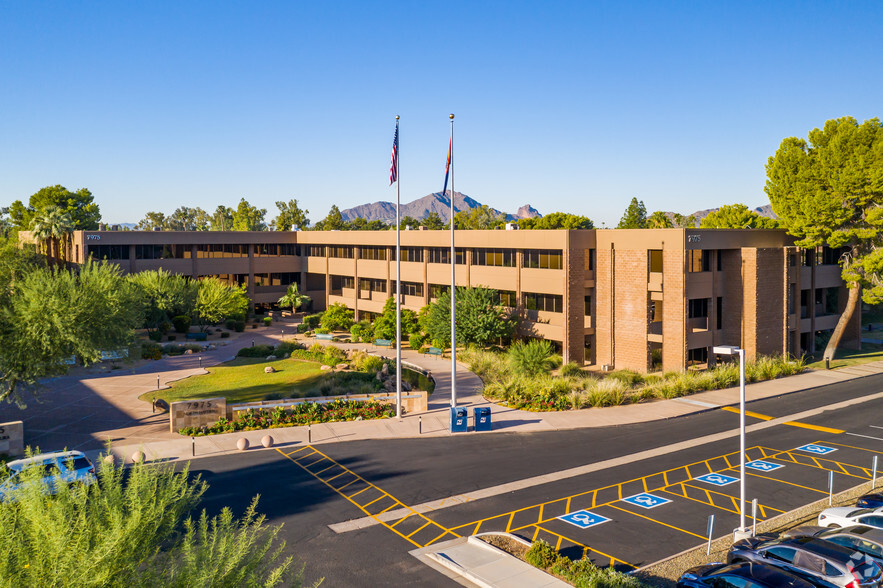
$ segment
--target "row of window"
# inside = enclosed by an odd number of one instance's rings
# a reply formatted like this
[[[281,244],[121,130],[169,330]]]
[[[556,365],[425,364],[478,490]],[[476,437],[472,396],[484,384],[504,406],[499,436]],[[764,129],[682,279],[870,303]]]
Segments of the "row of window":
[[[180,244],[168,245],[134,244],[135,259],[191,259],[194,245]],[[195,246],[197,258],[205,259],[220,258],[248,258],[251,245],[247,244],[201,244]],[[90,256],[96,259],[121,260],[130,258],[130,245],[89,245]],[[299,245],[287,244],[254,244],[254,255],[260,257],[298,256],[302,253]]]
[[[516,267],[516,249],[477,248],[471,250],[471,264],[481,266]],[[563,269],[563,250],[524,250],[524,268]],[[317,257],[324,257],[327,252],[327,257],[350,259],[356,258],[354,246],[308,246],[307,255]],[[395,260],[395,250],[377,246],[364,246],[359,248],[359,258],[366,260]],[[450,264],[450,248],[433,247],[427,249],[427,263]],[[425,249],[417,247],[401,247],[402,261],[415,262],[423,262]],[[456,251],[456,264],[465,264],[466,250],[459,247]],[[587,258],[592,260],[593,256]]]
[[[300,283],[300,272],[280,272],[278,273],[258,273],[254,274],[254,286],[286,286]],[[218,274],[216,277],[221,281],[229,285],[242,286],[248,286],[249,280],[249,274]]]

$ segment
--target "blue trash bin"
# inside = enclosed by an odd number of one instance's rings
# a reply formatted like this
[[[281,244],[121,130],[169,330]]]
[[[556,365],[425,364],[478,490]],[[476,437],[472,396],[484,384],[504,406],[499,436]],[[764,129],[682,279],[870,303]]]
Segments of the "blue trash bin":
[[[488,407],[474,407],[474,431],[491,431],[491,409]]]
[[[451,417],[450,428],[451,432],[467,432],[467,412],[466,408],[460,407],[450,407],[450,413]]]

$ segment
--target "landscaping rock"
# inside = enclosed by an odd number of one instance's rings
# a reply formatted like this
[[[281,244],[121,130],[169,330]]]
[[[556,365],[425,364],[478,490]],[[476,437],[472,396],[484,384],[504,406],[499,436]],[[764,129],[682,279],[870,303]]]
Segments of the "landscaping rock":
[[[283,356],[284,359],[286,359],[290,358],[290,353],[285,353]]]
[[[268,448],[273,446],[274,442],[274,441],[273,437],[269,435],[265,435],[261,440],[261,443],[263,447]]]
[[[331,370],[333,369],[332,366],[324,365],[322,365],[320,369],[323,371]]]
[[[130,460],[131,458],[132,463],[141,463],[145,460],[145,456],[143,452],[139,451],[137,451],[132,454]]]
[[[343,370],[347,368],[348,366],[348,364],[344,363],[340,363],[336,365],[335,368],[339,370]]]
[[[186,355],[191,355],[193,354],[193,350],[192,349],[188,349],[183,353]]]
[[[244,438],[240,438],[237,442],[237,448],[241,451],[247,450],[249,447],[249,443],[248,439],[243,437]]]
[[[265,358],[268,362],[269,361],[277,359],[275,355],[270,355]]]
[[[384,363],[382,368],[380,372],[384,377],[389,375],[389,364],[385,363]]]
[[[169,405],[167,401],[163,399],[157,399],[155,402],[155,407],[160,410],[164,412],[168,412],[169,408]]]
[[[109,454],[104,457],[102,461],[107,464],[111,465],[115,465],[116,459],[114,455],[113,454]]]
[[[274,373],[276,372],[275,368],[271,366],[268,366],[264,368],[264,372],[267,373]]]

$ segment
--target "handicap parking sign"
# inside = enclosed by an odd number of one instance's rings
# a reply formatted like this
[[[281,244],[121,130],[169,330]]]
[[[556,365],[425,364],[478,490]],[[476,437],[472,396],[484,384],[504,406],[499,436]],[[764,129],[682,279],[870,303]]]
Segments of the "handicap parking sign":
[[[737,478],[723,474],[711,473],[694,478],[695,480],[712,484],[716,486],[724,486],[739,480]]]
[[[745,464],[745,467],[761,471],[768,472],[784,467],[784,465],[765,461],[761,460],[754,460],[756,461],[749,462]]]
[[[585,510],[580,510],[560,516],[557,518],[583,529],[598,525],[609,521],[610,519]]]
[[[799,450],[819,455],[824,455],[836,451],[836,448],[829,447],[815,444],[809,444],[796,448]]]
[[[624,502],[649,509],[671,502],[671,500],[648,493],[643,493],[621,499]]]

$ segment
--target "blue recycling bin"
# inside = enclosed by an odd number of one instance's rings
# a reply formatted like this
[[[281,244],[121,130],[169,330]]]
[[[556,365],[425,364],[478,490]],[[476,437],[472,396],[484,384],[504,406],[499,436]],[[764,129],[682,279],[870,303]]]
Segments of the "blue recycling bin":
[[[474,431],[491,431],[491,409],[488,407],[474,407]]]
[[[460,407],[451,407],[450,410],[451,419],[450,426],[451,433],[458,432],[467,432],[467,412],[466,408]]]

